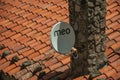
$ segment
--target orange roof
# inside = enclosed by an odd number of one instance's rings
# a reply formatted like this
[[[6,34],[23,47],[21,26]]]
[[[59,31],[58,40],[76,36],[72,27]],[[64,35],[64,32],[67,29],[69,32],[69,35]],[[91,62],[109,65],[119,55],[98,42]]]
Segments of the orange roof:
[[[67,75],[70,71],[70,57],[68,56],[61,55],[57,53],[53,50],[52,49],[50,42],[50,34],[49,34],[52,27],[56,22],[61,21],[68,22],[68,4],[67,0],[1,0],[0,3],[0,45],[2,45],[6,47],[0,50],[0,69],[2,74],[8,76],[8,78],[12,78],[24,80],[36,80],[40,77],[40,80],[56,79],[60,78],[62,80],[69,79],[67,78],[68,76]],[[106,20],[107,28],[106,32],[107,38],[107,43],[106,54],[108,58],[109,63],[108,66],[104,67],[105,68],[100,69],[101,75],[94,79],[101,78],[105,78],[109,80],[115,80],[120,79],[120,27],[120,0],[107,0],[107,13]],[[85,75],[87,76],[81,76],[73,80],[87,80],[89,75]],[[11,53],[5,56],[3,56],[3,52],[7,50],[9,50]],[[27,62],[25,61],[29,61],[28,67],[24,67],[23,62]],[[30,63],[30,59],[31,60],[35,63]],[[38,72],[36,70],[37,68]],[[20,67],[22,66],[23,68]]]

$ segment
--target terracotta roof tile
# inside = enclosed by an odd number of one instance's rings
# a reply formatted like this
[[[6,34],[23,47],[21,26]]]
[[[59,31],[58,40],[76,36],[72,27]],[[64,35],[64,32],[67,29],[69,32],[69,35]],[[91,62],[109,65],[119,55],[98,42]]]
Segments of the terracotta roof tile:
[[[33,53],[35,51],[32,49],[27,51],[21,54],[24,56],[27,56]]]
[[[109,47],[117,42],[113,41],[115,40],[111,40],[107,42],[106,46]]]
[[[113,1],[115,0],[106,0],[107,4],[110,5],[115,2]]]
[[[15,39],[22,36],[20,35],[22,34],[17,34],[11,37],[12,40]]]
[[[7,60],[11,60],[13,57],[19,55],[16,53],[12,53],[14,54],[11,54],[7,56],[6,57]]]
[[[117,21],[119,18],[120,20],[120,15],[117,15],[111,19],[112,22]],[[118,7],[115,8],[118,9]],[[119,8],[120,8],[120,7],[119,6]]]
[[[118,36],[118,37],[114,39],[114,40],[118,42],[119,40],[120,42],[120,36]]]
[[[45,45],[47,44],[39,44],[35,46],[34,47],[35,50],[39,50],[47,46]]]
[[[19,32],[25,29],[25,27],[23,27],[20,25],[17,26],[11,29],[14,31]]]
[[[26,29],[21,32],[22,34],[26,34],[32,31],[33,30],[29,28],[27,29]]]
[[[114,66],[114,69],[120,65],[119,62],[120,64],[120,59],[117,60],[110,64],[113,68]]]
[[[117,32],[114,32],[109,35],[108,36],[109,39],[111,40],[119,36],[120,34],[120,33],[116,31]]]
[[[57,56],[56,56],[58,60],[61,60],[65,58],[65,56],[63,55],[59,55]]]
[[[83,76],[81,77],[79,77],[73,80],[85,80],[87,79]]]
[[[25,43],[24,43],[27,47],[29,45],[31,48],[32,44],[33,44],[37,42],[35,39],[31,39],[33,40],[28,41]]]
[[[107,25],[111,24],[111,20],[106,20],[106,25]],[[108,26],[107,27],[108,29]]]
[[[10,37],[16,33],[10,30],[8,30],[2,33],[2,35],[4,35],[6,37]]]
[[[50,71],[52,71],[56,69],[57,68],[62,66],[62,64],[63,63],[59,62],[55,64],[48,67],[52,70]]]
[[[52,65],[53,65],[59,61],[55,58],[52,59],[48,61],[44,61],[43,64],[47,67],[51,66]]]
[[[69,74],[70,73],[70,69],[65,70],[63,73],[62,73],[55,78],[57,78],[63,80],[64,80],[69,76],[65,74]]]
[[[0,64],[0,70],[1,70],[9,66],[10,62],[11,61],[6,61],[8,62],[4,62],[1,66]]]
[[[26,51],[30,49],[29,47],[26,47],[18,51],[19,54],[21,54]]]
[[[111,63],[119,59],[120,57],[119,55],[115,55],[109,58],[109,62]]]
[[[27,37],[32,36],[36,33],[38,32],[35,30],[33,30],[25,35],[29,36]]]
[[[22,69],[22,70],[14,74],[13,73],[13,77],[15,77],[15,79],[19,79],[20,77],[26,73],[27,73],[27,70],[26,69]]]
[[[109,28],[111,28],[119,24],[118,22],[114,22],[114,23],[109,24],[108,27]]]
[[[9,66],[2,70],[5,72],[5,73],[15,68],[16,66],[17,65],[13,64]]]
[[[68,64],[70,61],[70,57],[67,57],[63,59],[60,61],[64,64]]]
[[[33,60],[37,62],[37,61],[42,60],[46,59],[45,58],[45,56],[46,55],[42,54],[38,56],[33,58]]]
[[[0,26],[0,33],[2,33],[7,30],[7,28]]]
[[[116,42],[118,43],[112,45],[111,48],[114,50],[116,50],[120,48],[120,42]]]
[[[1,65],[6,62],[6,59],[5,58],[0,60],[0,65]]]
[[[44,76],[43,77],[44,80],[46,80],[50,79],[58,74],[56,73],[58,72],[53,71],[49,73]]]
[[[106,32],[107,35],[113,32],[113,30],[112,29],[108,29]]]
[[[107,79],[106,75],[100,75],[100,76],[93,79],[93,80],[102,79]]]
[[[10,76],[14,74],[20,70],[20,67],[17,67],[13,69],[8,72],[7,72]]]
[[[18,66],[22,64],[24,62],[28,60],[29,59],[26,58],[22,59],[17,62],[14,63]]]
[[[29,55],[28,57],[29,59],[33,59],[35,57],[39,56],[39,53],[37,52],[34,53]]]
[[[5,36],[1,36],[0,34],[1,39],[0,37],[0,41],[3,41],[5,38]]]
[[[20,76],[20,80],[26,80],[32,76],[32,74],[33,73],[29,72],[25,74],[21,77]]]
[[[54,71],[59,72],[63,72],[68,69],[70,68],[66,65],[64,66],[63,66],[59,68],[58,68]]]
[[[46,68],[42,71],[46,71],[44,72],[49,73],[50,71],[50,69],[48,68]]]
[[[106,17],[107,21],[108,20],[119,14],[119,13],[120,12],[116,11]]]
[[[120,67],[119,69],[120,66],[120,65],[114,69],[118,72],[120,72]]]
[[[106,73],[107,77],[113,77],[114,79],[114,74],[117,74],[117,72],[113,69],[107,72]]]
[[[9,77],[13,77],[13,78],[22,80],[25,79],[32,80],[36,80],[40,77],[40,80],[52,80],[60,78],[62,80],[67,80],[68,75],[70,71],[70,57],[68,56],[61,55],[57,53],[53,50],[51,50],[52,48],[50,42],[50,31],[52,27],[56,22],[61,21],[69,22],[68,15],[69,15],[68,8],[68,1],[66,0],[1,0],[0,8],[0,45],[4,45],[6,48],[0,50],[0,70],[5,74],[9,75]],[[120,55],[119,57],[120,51],[120,21],[120,1],[118,0],[106,0],[107,2],[107,10],[106,23],[107,27],[106,32],[107,37],[106,48],[106,54],[108,58],[109,63],[108,66],[103,67],[105,68],[100,69],[101,75],[92,80],[95,80],[101,78],[103,78],[107,80],[118,80],[120,77],[119,78],[120,72],[120,67],[119,69],[120,63]],[[27,61],[32,59],[35,63],[30,65],[25,68],[26,69],[21,69],[21,64],[26,61]],[[34,69],[35,71],[35,66],[38,66],[39,64],[42,68],[42,70],[38,72],[33,75]],[[88,80],[89,75],[85,75],[87,76],[81,76],[73,80]],[[6,50],[8,50],[12,53],[4,58],[1,58],[3,53]],[[11,60],[14,56],[18,56],[19,60],[16,62],[11,64]]]
[[[30,78],[27,80],[38,80],[38,77],[35,75]]]
[[[101,74],[102,73],[105,73],[113,69],[112,68],[111,66],[106,66],[102,69],[100,69]]]
[[[119,4],[116,3],[114,3],[110,5],[107,7],[107,11],[108,10],[117,6]]]
[[[51,49],[51,48],[52,47],[49,46],[45,47],[39,50],[40,53],[44,53]]]
[[[33,72],[34,72],[35,68],[37,67],[41,67],[42,68],[41,64],[37,63],[33,64],[27,67],[27,70]]]

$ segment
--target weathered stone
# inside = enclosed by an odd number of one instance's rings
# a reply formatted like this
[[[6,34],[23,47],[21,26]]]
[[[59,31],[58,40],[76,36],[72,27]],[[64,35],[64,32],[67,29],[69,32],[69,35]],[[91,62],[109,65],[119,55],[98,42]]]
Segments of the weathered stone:
[[[106,0],[96,0],[96,2],[103,4],[105,4],[102,2]]]
[[[105,4],[106,4],[105,0],[77,0],[71,1],[73,0],[67,0],[69,1],[70,23],[75,31],[76,36],[75,47],[76,48],[78,49],[78,56],[80,56],[76,59],[73,58],[73,56],[71,56],[71,60],[72,76],[74,77],[78,75],[85,75],[82,73],[86,73],[89,72],[90,74],[90,78],[92,78],[98,76],[100,74],[98,70],[98,67],[105,64],[103,63],[106,62],[107,62],[106,56],[104,55],[105,51],[105,26],[106,28],[105,21],[106,9]]]
[[[101,52],[101,45],[97,45],[95,49],[97,50],[94,50],[98,53]]]
[[[105,16],[104,12],[100,11],[100,18],[104,18]]]
[[[96,54],[90,54],[89,57],[89,59],[94,59],[92,58],[96,57]],[[89,50],[90,53],[96,53],[92,51],[94,50]]]
[[[95,21],[94,24],[95,27],[99,28],[100,26],[98,21]]]
[[[75,32],[76,31],[78,30],[78,26],[77,22],[76,22],[73,28],[74,28]]]
[[[82,5],[84,5],[88,2],[85,0],[79,0],[81,4]]]
[[[79,41],[82,42],[86,42],[86,37],[81,33],[80,33],[77,35],[82,37],[78,37]]]
[[[102,22],[100,22],[100,28],[105,28],[105,24],[102,20]]]
[[[99,15],[99,11],[95,11],[95,15]]]
[[[93,44],[92,46],[93,43],[89,43],[88,48],[89,49],[94,49],[95,48]]]
[[[90,15],[92,14],[88,13],[88,17],[92,16]]]
[[[76,12],[80,12],[80,8],[79,5],[75,5],[75,10]]]
[[[95,38],[93,39],[95,39],[95,43],[96,45],[100,43],[101,42],[101,38],[100,34],[95,34]]]
[[[88,7],[94,7],[94,6],[93,2],[88,2]]]
[[[92,15],[93,16],[95,14],[92,13],[94,10],[90,8],[88,8],[88,13]]]
[[[94,40],[94,37],[93,36],[89,36],[88,39],[90,40]],[[90,35],[92,35],[91,33]]]
[[[100,3],[96,1],[95,4],[97,6],[101,5],[100,4]]]
[[[96,16],[94,18],[93,16],[93,21],[94,21],[98,20]]]
[[[100,33],[100,29],[93,26],[92,25],[88,32],[89,33],[95,34]]]
[[[95,34],[102,32],[101,31],[99,28],[96,28],[95,32],[94,30]]]

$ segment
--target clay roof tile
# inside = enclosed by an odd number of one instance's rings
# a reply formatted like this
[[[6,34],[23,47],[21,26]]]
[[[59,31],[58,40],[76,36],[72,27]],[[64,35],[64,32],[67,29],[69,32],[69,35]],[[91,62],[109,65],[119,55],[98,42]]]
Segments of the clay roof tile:
[[[0,44],[4,45],[5,47],[4,49],[0,50],[0,71],[2,70],[4,77],[6,74],[10,77],[12,77],[16,79],[21,79],[21,80],[25,79],[32,80],[37,80],[38,78],[46,80],[51,80],[58,79],[65,80],[69,79],[68,73],[69,75],[70,71],[70,57],[59,54],[52,49],[50,42],[50,31],[52,27],[56,22],[61,21],[69,22],[68,1],[66,0],[15,0],[2,0],[0,6],[1,7],[0,12]],[[92,80],[95,80],[101,78],[108,79],[108,80],[112,79],[117,80],[119,79],[120,71],[120,55],[119,57],[120,51],[120,8],[120,1],[118,0],[106,0],[107,4],[107,8],[106,23],[107,26],[106,29],[107,40],[106,45],[106,54],[108,58],[109,63],[108,66],[103,67],[105,68],[100,69],[101,75]],[[34,63],[26,67],[24,68],[26,69],[21,69],[21,66],[23,62],[24,62],[28,61],[33,59]],[[79,76],[73,80],[87,80],[89,76],[90,75],[85,75],[87,76]],[[8,50],[12,53],[2,58],[2,55],[5,50]],[[12,64],[11,61],[14,56],[16,56],[20,59]],[[37,66],[41,66],[41,70],[37,72],[35,71],[36,67]]]

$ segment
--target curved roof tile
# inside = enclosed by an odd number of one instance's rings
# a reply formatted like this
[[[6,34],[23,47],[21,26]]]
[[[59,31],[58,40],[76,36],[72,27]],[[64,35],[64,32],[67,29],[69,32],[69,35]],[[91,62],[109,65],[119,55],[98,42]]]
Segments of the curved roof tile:
[[[71,57],[58,54],[53,50],[50,44],[50,34],[49,34],[52,25],[59,21],[63,21],[68,22],[68,4],[67,0],[1,0],[0,3],[0,45],[4,45],[5,47],[6,48],[0,50],[0,72],[2,76],[6,76],[5,79],[9,80],[13,78],[21,80],[37,80],[38,78],[41,80],[60,80],[58,79],[65,80],[69,80],[68,74],[70,71],[70,58]],[[107,2],[107,13],[106,20],[107,28],[106,32],[107,38],[107,43],[106,54],[108,58],[109,64],[109,65],[101,69],[100,68],[101,75],[95,78],[94,80],[98,79],[99,78],[104,78],[110,80],[115,80],[120,79],[120,27],[120,0],[106,0]],[[84,75],[86,76],[81,76],[74,79],[75,80],[87,80],[89,76],[90,75]],[[29,62],[25,64],[27,66],[23,69],[21,69],[21,65],[24,64],[22,63],[28,61],[33,59],[34,63],[29,63]],[[12,52],[4,58],[2,58],[2,55],[5,50],[8,50]],[[17,62],[11,63],[11,61],[14,56],[18,56],[19,60]]]

